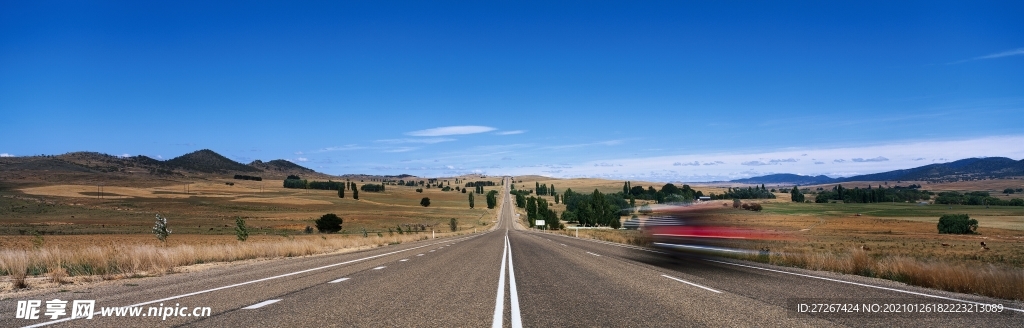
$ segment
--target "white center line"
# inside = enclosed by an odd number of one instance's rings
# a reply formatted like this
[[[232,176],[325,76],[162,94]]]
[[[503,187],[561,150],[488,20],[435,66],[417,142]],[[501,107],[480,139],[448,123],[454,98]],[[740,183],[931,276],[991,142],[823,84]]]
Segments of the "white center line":
[[[717,293],[721,293],[723,292],[713,289],[693,283],[677,278],[666,275],[661,275],[664,277],[684,283],[693,286],[697,287]]]
[[[400,262],[404,262],[410,260],[408,259],[401,259]]]
[[[328,282],[331,283],[337,283],[351,279],[349,278],[345,277],[347,278],[342,278],[332,281]]]
[[[434,252],[436,250],[431,250],[428,252]]]
[[[380,270],[385,268],[385,266],[381,266],[373,268],[373,270]]]
[[[495,309],[492,320],[492,328],[503,328],[503,323],[504,299],[505,271],[508,252],[508,245],[507,242],[503,244],[503,252],[500,271],[499,272],[499,281],[497,289]]]
[[[424,256],[424,254],[420,253],[422,254],[418,254],[417,256]]]
[[[506,244],[508,245],[509,263],[508,272],[509,270],[510,286],[511,310],[511,326],[514,328],[522,328],[521,316],[520,311],[513,265],[512,259],[511,248],[507,235],[506,236]]]
[[[587,251],[589,252],[585,252],[587,253],[595,256],[602,256],[597,254]]]
[[[255,309],[271,304],[281,301],[281,299],[275,299],[273,300],[269,300],[255,304],[242,308],[245,309]]]

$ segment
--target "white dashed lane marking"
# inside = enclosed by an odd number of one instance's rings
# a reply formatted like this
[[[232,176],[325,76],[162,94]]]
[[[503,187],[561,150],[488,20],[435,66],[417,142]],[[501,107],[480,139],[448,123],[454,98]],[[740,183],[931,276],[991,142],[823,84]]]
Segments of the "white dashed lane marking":
[[[281,301],[281,299],[276,299],[272,300],[269,300],[255,304],[249,306],[242,309],[255,309],[271,304]]]
[[[342,278],[328,282],[331,283],[337,283],[348,280],[351,278]]]
[[[381,266],[373,268],[373,270],[380,270],[385,268],[385,266]]]

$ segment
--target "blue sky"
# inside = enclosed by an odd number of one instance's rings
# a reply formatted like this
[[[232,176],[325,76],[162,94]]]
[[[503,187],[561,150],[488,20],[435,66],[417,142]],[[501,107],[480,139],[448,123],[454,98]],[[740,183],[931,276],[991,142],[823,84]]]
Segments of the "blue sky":
[[[1024,157],[1024,22],[1024,4],[1017,2],[694,2],[410,2],[308,3],[108,2],[97,4],[40,1],[1,2],[0,11],[0,157],[85,151],[170,158],[205,147],[242,162],[283,158],[326,173],[408,174],[442,176],[468,173],[606,177],[664,181],[710,181],[773,173],[844,175],[863,174],[978,156]]]

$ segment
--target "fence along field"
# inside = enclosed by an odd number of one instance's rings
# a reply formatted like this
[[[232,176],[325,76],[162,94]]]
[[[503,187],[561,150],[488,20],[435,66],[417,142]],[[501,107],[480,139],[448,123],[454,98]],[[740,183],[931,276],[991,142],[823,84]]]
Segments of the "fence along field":
[[[470,210],[464,193],[431,188],[416,193],[417,187],[388,185],[385,191],[360,193],[360,199],[339,198],[336,190],[283,189],[282,180],[263,180],[226,178],[190,183],[187,190],[181,185],[135,188],[128,185],[105,185],[103,199],[96,193],[96,185],[50,185],[0,191],[0,213],[5,219],[0,228],[0,289],[10,291],[27,283],[48,284],[79,280],[76,276],[88,275],[102,279],[115,279],[127,276],[162,274],[182,265],[267,257],[311,255],[430,238],[432,229],[440,236],[452,234],[449,224],[454,217],[458,223],[458,234],[486,229],[493,224],[495,211],[479,206]],[[334,213],[343,218],[342,231],[337,234],[307,234],[303,230],[324,213]],[[168,218],[168,225],[173,231],[165,244],[159,242],[151,232],[156,212]],[[235,216],[244,217],[251,235],[247,242],[238,242],[234,236]],[[431,197],[431,206],[423,207],[419,203],[423,196]],[[369,182],[351,181],[360,186]],[[418,227],[415,232],[408,231],[410,226]]]

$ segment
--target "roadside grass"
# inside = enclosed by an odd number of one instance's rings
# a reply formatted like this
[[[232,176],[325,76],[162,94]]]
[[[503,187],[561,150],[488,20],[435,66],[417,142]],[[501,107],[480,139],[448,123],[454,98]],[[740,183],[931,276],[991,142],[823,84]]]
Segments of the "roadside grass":
[[[407,242],[431,239],[428,233],[378,236],[302,235],[276,240],[197,245],[183,244],[168,246],[160,246],[145,244],[128,245],[88,246],[65,248],[52,246],[26,250],[0,249],[0,291],[9,291],[29,287],[26,278],[44,276],[52,283],[63,283],[67,277],[89,276],[104,280],[159,275],[174,272],[175,268],[197,264],[267,258],[295,257],[331,253],[339,251],[386,246]],[[457,232],[437,233],[437,237],[471,234],[472,230],[464,229]]]

